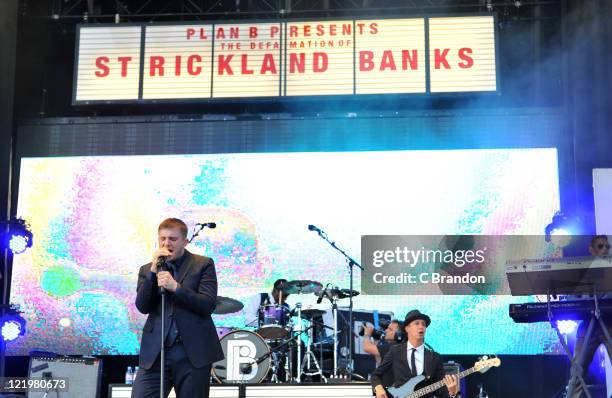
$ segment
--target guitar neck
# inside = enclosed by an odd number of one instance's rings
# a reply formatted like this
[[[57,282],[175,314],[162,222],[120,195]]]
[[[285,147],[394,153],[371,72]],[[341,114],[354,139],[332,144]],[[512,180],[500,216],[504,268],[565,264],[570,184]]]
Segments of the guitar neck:
[[[418,398],[436,391],[445,385],[444,381],[442,380],[428,386],[418,390],[408,395],[403,398]],[[457,374],[459,380],[475,372],[477,368],[472,367],[461,372]]]

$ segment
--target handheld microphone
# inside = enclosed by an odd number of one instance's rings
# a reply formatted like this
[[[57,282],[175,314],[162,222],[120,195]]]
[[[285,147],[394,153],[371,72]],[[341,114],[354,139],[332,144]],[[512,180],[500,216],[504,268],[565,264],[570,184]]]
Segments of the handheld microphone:
[[[314,225],[308,225],[308,230],[313,231],[317,231],[315,232],[321,233],[321,230],[317,227]]]
[[[217,228],[216,227],[216,223],[214,222],[209,222],[207,223],[196,223],[196,226],[207,227],[211,229]]]
[[[325,287],[325,288],[321,293],[318,298],[316,303],[319,304],[321,304],[322,301],[324,296],[326,295],[326,292],[330,284],[328,283]]]
[[[157,273],[158,272],[167,270],[166,262],[167,258],[167,256],[159,256],[156,262]],[[165,291],[164,287],[159,286],[159,292],[164,295]]]
[[[167,256],[159,256],[156,263],[156,266],[158,270],[163,267],[167,259]]]

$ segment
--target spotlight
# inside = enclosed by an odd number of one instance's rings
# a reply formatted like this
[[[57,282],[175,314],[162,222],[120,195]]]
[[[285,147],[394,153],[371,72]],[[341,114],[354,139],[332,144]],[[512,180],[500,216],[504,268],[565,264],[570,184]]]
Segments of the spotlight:
[[[578,325],[579,324],[575,321],[571,320],[558,320],[557,323],[557,327],[560,333],[564,335],[568,335],[573,333],[576,329]]]
[[[486,7],[489,12],[492,12],[493,11],[493,7],[492,0],[487,0],[486,3]]]
[[[15,307],[9,306],[11,307],[6,308],[4,315],[0,319],[0,333],[1,337],[4,342],[10,342],[16,340],[20,336],[25,335],[26,329],[26,322],[19,312]]]
[[[12,341],[16,339],[21,333],[22,329],[21,324],[13,320],[6,320],[3,324],[1,328],[1,332],[2,336],[5,341]]]
[[[545,238],[546,242],[552,242],[559,247],[565,247],[572,241],[572,235],[576,235],[578,233],[579,225],[579,220],[575,217],[570,217],[559,211],[553,217],[551,223],[546,226],[545,231]]]
[[[11,250],[13,254],[20,254],[24,252],[29,248],[32,247],[33,241],[33,236],[29,224],[23,219],[16,218],[8,222],[8,231],[3,239],[4,241],[3,247],[7,247]]]
[[[12,235],[9,242],[9,247],[14,254],[18,254],[22,253],[26,250],[28,245],[28,241],[24,236],[20,235]]]

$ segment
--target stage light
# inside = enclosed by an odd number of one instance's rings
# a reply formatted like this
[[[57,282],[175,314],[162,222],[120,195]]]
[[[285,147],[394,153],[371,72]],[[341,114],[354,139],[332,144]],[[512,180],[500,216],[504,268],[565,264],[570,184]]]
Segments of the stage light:
[[[569,231],[564,228],[558,228],[551,231],[550,242],[552,242],[556,247],[563,248],[567,247],[572,241],[572,237]]]
[[[559,211],[553,217],[551,223],[546,226],[545,231],[545,238],[546,242],[552,242],[558,247],[566,247],[572,241],[572,236],[578,234],[579,224],[579,220],[575,217],[570,217]]]
[[[577,328],[578,324],[576,321],[570,320],[558,320],[557,323],[557,327],[560,333],[564,335],[568,335],[573,333]]]
[[[24,253],[28,246],[28,241],[24,236],[18,235],[12,235],[9,241],[9,247],[11,251],[15,254],[19,254]]]
[[[20,254],[26,251],[28,248],[32,247],[33,241],[33,235],[27,222],[22,219],[16,218],[5,224],[8,225],[8,231],[5,231],[5,235],[3,241],[3,248],[9,248],[13,254]]]
[[[4,315],[0,319],[0,335],[4,342],[10,342],[16,340],[20,336],[25,335],[26,329],[26,322],[17,309],[13,307],[9,307],[5,309]]]
[[[16,339],[21,333],[21,325],[17,322],[13,320],[6,320],[2,326],[1,331],[2,336],[5,341],[12,341]]]
[[[551,231],[550,234],[552,236],[565,236],[570,235],[570,233],[566,228],[560,227],[561,228],[556,228]]]

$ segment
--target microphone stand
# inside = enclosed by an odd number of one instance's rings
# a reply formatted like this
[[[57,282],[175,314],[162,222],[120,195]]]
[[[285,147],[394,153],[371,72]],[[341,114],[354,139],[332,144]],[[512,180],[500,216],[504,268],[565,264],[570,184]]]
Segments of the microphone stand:
[[[349,332],[348,330],[349,342],[348,371],[349,381],[352,381],[353,365],[353,347],[354,343],[353,322],[353,300],[354,272],[354,267],[356,266],[363,271],[363,267],[353,259],[343,250],[336,245],[336,243],[330,240],[325,232],[317,228],[315,230],[321,238],[330,244],[330,246],[342,254],[346,259],[349,272],[350,293],[349,302]]]
[[[161,337],[160,360],[160,398],[164,398],[164,384],[165,362],[165,309],[166,293],[166,289],[162,287],[159,287],[159,292],[161,295]],[[210,226],[210,224],[199,224],[195,227],[200,229],[194,231],[192,236],[187,243],[191,243],[205,227]],[[157,271],[168,271],[167,265],[165,260],[159,264]]]
[[[160,361],[160,398],[164,398],[164,388],[165,354],[165,309],[166,289],[163,287],[159,287],[159,292],[161,295],[161,338]],[[158,267],[157,272],[167,270],[166,262],[164,260]]]

